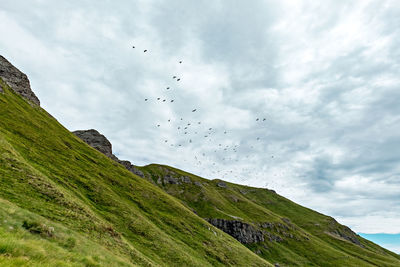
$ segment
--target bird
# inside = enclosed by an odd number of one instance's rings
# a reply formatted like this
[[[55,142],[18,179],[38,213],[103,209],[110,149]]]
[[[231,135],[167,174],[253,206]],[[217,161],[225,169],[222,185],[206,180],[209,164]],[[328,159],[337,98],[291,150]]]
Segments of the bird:
[[[192,143],[192,140],[190,138],[189,143]]]
[[[224,135],[225,134],[228,132],[224,131]]]
[[[192,124],[189,123],[186,125],[190,126]]]
[[[256,121],[259,121],[259,118],[257,118]]]
[[[177,81],[180,81],[182,79],[178,78]]]
[[[168,119],[168,123],[169,122],[172,120]]]
[[[157,126],[158,127],[160,127],[159,123]]]
[[[193,109],[192,112],[196,112],[197,109]]]
[[[135,48],[135,46],[132,46],[132,48]]]
[[[144,50],[144,53],[148,51],[146,50],[148,49]]]
[[[163,102],[167,101],[165,100],[164,98]]]
[[[169,141],[167,140],[165,140],[165,143]]]
[[[145,100],[144,98],[144,101],[148,101],[147,97]]]
[[[201,124],[201,122],[198,122],[198,124]]]
[[[165,88],[168,90],[171,88],[169,87]]]
[[[263,118],[263,121],[267,120],[265,119],[267,118]]]
[[[212,128],[209,128],[209,130],[212,130]]]
[[[180,64],[182,64],[182,61],[179,61]]]
[[[175,101],[173,100],[170,101],[171,103]]]
[[[157,99],[158,100],[160,100],[159,96]]]
[[[173,76],[173,79],[176,79],[177,77],[178,76]]]
[[[181,127],[176,128],[179,130],[180,128]]]

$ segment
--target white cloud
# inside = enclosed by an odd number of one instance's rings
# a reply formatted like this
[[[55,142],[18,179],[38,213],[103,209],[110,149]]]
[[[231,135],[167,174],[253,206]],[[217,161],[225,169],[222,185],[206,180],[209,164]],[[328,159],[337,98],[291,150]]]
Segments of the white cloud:
[[[110,139],[118,156],[138,164],[163,163],[178,167],[209,178],[219,178],[256,186],[268,186],[299,203],[338,218],[359,232],[397,232],[394,227],[400,218],[399,179],[400,109],[398,104],[400,83],[398,63],[400,59],[400,9],[395,1],[326,1],[322,4],[314,1],[289,1],[218,2],[211,4],[207,1],[186,2],[178,1],[102,2],[94,5],[89,1],[33,1],[29,7],[22,1],[6,1],[0,14],[0,35],[7,37],[0,40],[1,54],[29,75],[34,90],[47,110],[69,129],[96,128]],[[182,77],[180,83],[173,80],[172,75]]]

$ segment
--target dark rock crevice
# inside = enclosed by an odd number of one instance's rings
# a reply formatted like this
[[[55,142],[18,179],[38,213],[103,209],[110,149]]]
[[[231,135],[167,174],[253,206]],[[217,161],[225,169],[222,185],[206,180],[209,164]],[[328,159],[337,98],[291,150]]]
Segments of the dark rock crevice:
[[[30,84],[28,77],[14,66],[6,59],[0,55],[0,78],[14,91],[30,102],[40,106],[40,101],[31,89]],[[0,85],[0,92],[4,91],[3,90]]]
[[[206,219],[209,223],[216,227],[235,238],[240,242],[244,244],[256,243],[264,241],[264,233],[251,225],[240,221],[235,220],[215,219]]]

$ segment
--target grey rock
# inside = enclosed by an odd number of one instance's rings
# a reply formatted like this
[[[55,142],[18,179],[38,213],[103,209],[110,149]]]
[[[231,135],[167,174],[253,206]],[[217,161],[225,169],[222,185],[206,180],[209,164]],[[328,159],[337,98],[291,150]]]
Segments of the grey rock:
[[[144,176],[143,172],[133,165],[130,161],[124,160],[119,160],[112,152],[112,145],[108,139],[104,135],[100,134],[97,130],[92,129],[88,130],[82,130],[74,131],[73,134],[74,134],[90,146],[94,148],[116,162],[117,162],[124,166],[128,170],[134,174],[139,176],[143,178]]]
[[[1,84],[0,85],[0,93],[3,93],[4,92]]]
[[[190,178],[186,176],[181,176],[180,179],[183,183],[192,184],[192,182]]]
[[[108,139],[103,135],[98,132],[97,130],[91,129],[89,130],[82,130],[74,131],[73,133],[89,145],[102,153],[108,157],[113,159],[115,160],[114,156],[112,153],[112,146]]]
[[[358,238],[358,235],[352,231],[349,227],[345,226],[339,224],[335,219],[331,218],[331,220],[329,224],[329,229],[330,229],[329,233],[333,235],[344,239],[351,242],[352,243],[361,247],[364,247],[364,244],[363,246]]]
[[[207,221],[211,224],[220,229],[226,233],[230,235],[236,239],[240,242],[244,244],[256,243],[264,241],[264,235],[262,231],[258,230],[251,225],[240,221],[235,220],[215,219],[208,219]]]
[[[117,159],[116,161],[123,165],[125,168],[134,174],[139,176],[143,178],[144,176],[143,172],[141,171],[136,167],[129,161],[125,160],[121,160]],[[115,157],[114,154],[113,156]]]
[[[197,186],[203,187],[202,186],[201,182],[197,181],[196,181],[193,183]]]
[[[180,180],[179,179],[172,176],[168,174],[165,176],[164,177],[164,184],[181,184]]]
[[[26,75],[19,70],[14,66],[6,59],[0,55],[0,78],[13,90],[31,103],[38,105],[40,105],[40,101],[31,89],[29,80]]]
[[[221,181],[222,182],[218,182],[217,185],[219,187],[223,188],[227,188],[227,184],[226,183]]]

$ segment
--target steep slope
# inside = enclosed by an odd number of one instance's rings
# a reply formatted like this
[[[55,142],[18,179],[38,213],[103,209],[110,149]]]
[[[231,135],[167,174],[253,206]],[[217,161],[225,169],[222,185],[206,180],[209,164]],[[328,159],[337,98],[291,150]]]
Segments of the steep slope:
[[[111,265],[170,266],[223,266],[227,265],[246,266],[269,266],[268,262],[253,253],[229,235],[210,225],[192,212],[179,201],[152,184],[128,171],[122,165],[111,160],[76,137],[36,104],[25,100],[0,79],[0,159],[0,265],[5,266],[86,266]]]
[[[357,235],[347,227],[339,224],[332,218],[298,205],[268,189],[256,188],[239,185],[217,180],[208,180],[168,166],[154,164],[139,168],[143,173],[145,178],[162,188],[171,195],[179,199],[195,213],[217,227],[230,234],[257,254],[266,259],[273,262],[278,262],[283,266],[400,266],[400,256],[380,247],[373,243]]]

